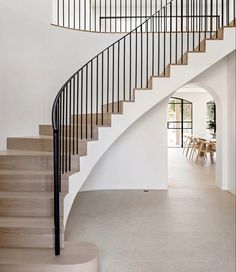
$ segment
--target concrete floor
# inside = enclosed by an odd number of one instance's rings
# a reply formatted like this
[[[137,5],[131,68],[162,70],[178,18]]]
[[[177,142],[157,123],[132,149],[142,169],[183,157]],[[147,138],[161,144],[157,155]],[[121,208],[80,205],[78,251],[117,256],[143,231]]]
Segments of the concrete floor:
[[[66,233],[66,240],[73,240],[88,241],[96,244],[100,248],[101,272],[235,272],[235,198],[229,193],[217,189],[215,185],[215,166],[209,163],[203,167],[187,160],[181,153],[181,149],[169,149],[169,191],[151,191],[147,193],[138,190],[128,191],[100,191],[79,193],[69,218]]]

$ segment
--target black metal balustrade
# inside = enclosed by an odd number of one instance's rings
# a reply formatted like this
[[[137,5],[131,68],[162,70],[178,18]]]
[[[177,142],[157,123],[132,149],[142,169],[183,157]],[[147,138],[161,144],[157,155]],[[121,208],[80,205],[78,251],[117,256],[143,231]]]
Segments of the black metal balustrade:
[[[219,31],[223,26],[236,25],[235,14],[235,1],[203,0],[174,0],[167,3],[151,16],[130,32],[98,54],[71,76],[60,90],[54,102],[52,112],[52,121],[54,134],[54,210],[55,232],[55,254],[60,255],[60,216],[59,197],[61,189],[61,175],[73,170],[74,163],[73,158],[79,155],[79,140],[93,138],[93,127],[103,124],[107,115],[120,111],[120,101],[134,101],[134,89],[148,87],[148,83],[151,76],[167,76],[169,64],[185,64],[185,54],[188,50],[197,52],[202,50],[201,46],[205,39],[214,39],[218,37]]]
[[[169,2],[165,0],[53,0],[53,24],[59,26],[67,28],[86,31],[105,32],[111,32],[115,33],[120,32],[125,32],[127,33],[131,31],[151,16]],[[213,4],[210,0],[201,1],[197,0],[183,0],[183,7],[188,15],[202,12],[205,13],[203,8],[212,8],[208,12],[209,17],[214,14],[219,14],[222,12],[221,8],[224,4],[225,19],[235,13],[235,4],[233,0],[227,1],[217,0],[212,0]],[[181,5],[181,0],[179,0],[179,4]]]

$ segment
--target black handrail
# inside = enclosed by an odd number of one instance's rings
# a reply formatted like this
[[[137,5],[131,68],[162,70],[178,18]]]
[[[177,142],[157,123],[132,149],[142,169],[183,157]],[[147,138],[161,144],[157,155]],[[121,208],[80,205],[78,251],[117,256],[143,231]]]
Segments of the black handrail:
[[[61,175],[68,172],[78,170],[78,161],[74,161],[74,155],[78,157],[80,152],[79,147],[80,140],[93,138],[93,129],[106,123],[112,113],[120,112],[120,101],[133,101],[134,97],[133,90],[139,88],[148,88],[151,76],[159,77],[168,75],[170,64],[182,64],[186,63],[185,52],[190,51],[198,52],[203,50],[201,45],[204,44],[205,38],[214,39],[218,37],[218,30],[223,26],[228,26],[230,23],[236,25],[235,16],[235,0],[222,0],[222,4],[217,0],[211,0],[203,5],[201,0],[172,0],[138,26],[98,54],[84,65],[67,80],[60,90],[55,99],[52,110],[52,119],[54,143],[54,213],[55,235],[55,254],[60,255],[60,212],[59,197],[61,189]]]

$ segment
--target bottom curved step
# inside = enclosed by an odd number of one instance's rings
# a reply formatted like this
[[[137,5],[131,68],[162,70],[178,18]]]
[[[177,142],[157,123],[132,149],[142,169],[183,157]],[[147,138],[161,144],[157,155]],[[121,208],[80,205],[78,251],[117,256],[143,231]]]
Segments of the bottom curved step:
[[[87,242],[65,242],[65,248],[61,250],[61,256],[54,256],[54,250],[50,249],[34,249],[30,248],[24,249],[0,249],[0,271],[3,272],[61,272],[69,271],[72,272],[99,272],[99,261],[98,250],[96,246]]]

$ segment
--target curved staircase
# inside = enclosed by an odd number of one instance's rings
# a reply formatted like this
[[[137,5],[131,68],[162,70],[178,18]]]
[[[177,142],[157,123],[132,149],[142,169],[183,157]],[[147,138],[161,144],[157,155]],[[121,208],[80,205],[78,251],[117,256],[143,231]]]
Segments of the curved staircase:
[[[169,25],[174,22],[168,20],[173,13],[173,0],[131,32],[102,52],[76,72],[65,84],[60,91],[55,101],[52,115],[53,125],[47,124],[39,125],[39,137],[12,137],[7,139],[7,151],[0,151],[0,245],[2,254],[16,254],[22,248],[34,255],[33,247],[40,252],[38,259],[34,256],[35,263],[41,264],[45,248],[54,248],[56,239],[56,254],[60,254],[60,247],[64,248],[64,228],[75,197],[96,163],[117,138],[139,118],[162,100],[235,49],[235,32],[236,20],[232,21],[225,25],[221,25],[213,31],[207,34],[205,30],[197,32],[197,37],[191,32],[184,32],[180,24],[181,30],[176,39],[175,47],[180,46],[175,56],[170,46],[175,37]],[[76,271],[98,271],[98,256],[96,247],[83,243],[78,245],[79,250],[78,255],[82,256],[85,249],[88,258],[82,259]],[[32,271],[32,261],[28,267],[22,261],[11,259],[3,261],[0,253],[0,271]],[[167,47],[158,47],[161,52],[154,52],[152,48],[160,42],[160,34],[162,38],[169,37],[168,44],[169,56],[167,52]],[[54,258],[46,251],[54,261],[45,261],[46,265],[43,271],[60,271],[55,267],[51,270],[47,270],[47,265],[57,264]],[[196,43],[187,43],[191,34]],[[67,248],[62,251],[62,261]],[[22,268],[16,270],[16,263]],[[180,27],[176,21],[176,31]],[[118,60],[114,69],[115,58]],[[85,263],[92,268],[85,268]],[[106,86],[106,92],[101,88]],[[152,54],[146,53],[151,49]],[[153,26],[158,23],[157,29]],[[180,36],[183,40],[177,41]],[[92,253],[87,252],[88,247]],[[141,41],[141,45],[136,45]],[[136,62],[134,56],[137,56]]]

